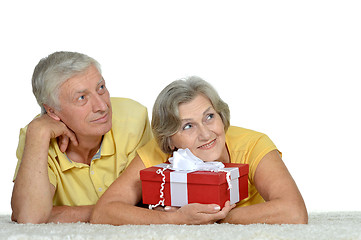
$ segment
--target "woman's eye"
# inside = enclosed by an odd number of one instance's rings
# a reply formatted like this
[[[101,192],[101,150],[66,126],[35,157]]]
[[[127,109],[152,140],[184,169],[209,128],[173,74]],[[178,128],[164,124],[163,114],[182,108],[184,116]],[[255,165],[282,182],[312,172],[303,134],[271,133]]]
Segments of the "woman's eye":
[[[186,124],[183,128],[183,130],[186,130],[191,128],[193,126],[190,124]]]
[[[207,116],[207,120],[213,119],[214,118],[214,114],[212,114],[214,113],[210,114]]]

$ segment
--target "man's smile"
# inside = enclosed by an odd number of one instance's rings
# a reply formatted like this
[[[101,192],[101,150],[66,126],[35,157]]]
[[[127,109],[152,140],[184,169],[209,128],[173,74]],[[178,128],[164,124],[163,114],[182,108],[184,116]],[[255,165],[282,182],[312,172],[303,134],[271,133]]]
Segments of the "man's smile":
[[[98,118],[94,120],[91,120],[92,123],[104,123],[108,121],[109,117],[108,118],[109,114],[107,113]]]

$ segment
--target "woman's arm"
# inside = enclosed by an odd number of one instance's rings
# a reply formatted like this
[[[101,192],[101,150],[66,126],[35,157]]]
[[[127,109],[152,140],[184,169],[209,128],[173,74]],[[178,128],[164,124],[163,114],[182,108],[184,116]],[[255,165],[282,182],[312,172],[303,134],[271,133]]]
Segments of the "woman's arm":
[[[174,212],[156,211],[138,207],[135,206],[141,199],[142,190],[139,171],[145,167],[139,156],[137,155],[128,167],[107,190],[102,196],[97,203],[92,214],[90,222],[93,223],[119,225],[126,224],[204,224],[213,223],[224,218],[233,207],[228,204],[221,210],[219,206],[214,204],[205,205],[203,204],[190,204],[183,207]]]
[[[293,179],[282,160],[277,150],[273,150],[264,156],[260,162],[256,170],[254,179],[256,188],[265,201],[264,203],[257,204],[249,206],[236,208],[232,210],[222,222],[245,224],[259,223],[278,224],[304,224],[308,223],[308,215],[304,201]]]

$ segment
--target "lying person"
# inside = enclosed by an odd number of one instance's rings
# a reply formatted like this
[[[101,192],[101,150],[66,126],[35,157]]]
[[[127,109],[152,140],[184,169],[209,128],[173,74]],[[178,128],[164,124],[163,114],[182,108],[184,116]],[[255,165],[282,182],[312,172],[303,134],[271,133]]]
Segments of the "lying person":
[[[207,224],[217,222],[222,223],[245,224],[259,223],[280,224],[287,224],[308,223],[308,216],[304,201],[293,179],[282,160],[280,153],[274,144],[265,134],[238,127],[230,126],[230,112],[227,104],[223,102],[211,85],[198,77],[191,77],[185,80],[174,81],[161,91],[154,104],[152,118],[152,127],[154,139],[143,147],[137,150],[138,154],[127,169],[109,188],[99,200],[94,209],[91,219],[91,223],[98,223],[118,225],[125,224]],[[204,204],[192,203],[179,208],[165,207],[163,211],[158,211],[146,209],[135,206],[142,200],[142,189],[139,171],[145,168],[166,162],[175,150],[189,148],[195,156],[207,162],[218,161],[225,163],[238,163],[249,164],[249,173],[248,184],[249,196],[236,204],[231,205],[227,201],[224,207],[213,204]]]
[[[86,55],[75,52],[55,52],[42,59],[35,68],[32,80],[33,92],[41,108],[41,115],[33,119],[25,128],[21,129],[17,151],[18,162],[14,178],[14,185],[11,203],[12,211],[12,220],[21,223],[74,222],[82,221],[88,222],[94,205],[100,197],[111,184],[123,171],[136,156],[136,150],[150,140],[152,136],[146,108],[135,101],[123,98],[111,98],[101,73],[100,63]]]

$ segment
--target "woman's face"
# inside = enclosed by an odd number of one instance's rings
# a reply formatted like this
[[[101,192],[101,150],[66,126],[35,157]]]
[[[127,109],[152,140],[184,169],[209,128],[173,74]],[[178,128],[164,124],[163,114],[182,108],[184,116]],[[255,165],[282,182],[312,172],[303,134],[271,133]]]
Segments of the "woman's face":
[[[170,137],[172,148],[180,148],[184,149],[187,148],[196,156],[204,161],[214,161],[229,162],[229,157],[225,142],[225,136],[224,125],[220,116],[214,109],[209,99],[203,95],[200,94],[191,101],[187,103],[183,103],[179,105],[179,114],[181,122],[181,127],[176,134]]]

